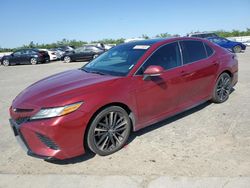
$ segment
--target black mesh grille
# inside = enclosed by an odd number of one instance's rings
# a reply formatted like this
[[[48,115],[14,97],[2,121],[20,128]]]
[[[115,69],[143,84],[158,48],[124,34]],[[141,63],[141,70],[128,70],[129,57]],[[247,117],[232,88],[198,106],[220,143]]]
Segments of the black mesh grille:
[[[17,108],[13,109],[15,111],[13,112],[19,113],[32,112],[34,110],[32,109],[24,109]]]
[[[15,122],[19,125],[28,121],[29,119],[29,117],[21,117],[23,118],[19,118],[15,119]]]
[[[36,134],[41,141],[43,143],[48,147],[51,149],[55,150],[59,150],[59,148],[52,140],[45,136],[38,133],[36,133]]]

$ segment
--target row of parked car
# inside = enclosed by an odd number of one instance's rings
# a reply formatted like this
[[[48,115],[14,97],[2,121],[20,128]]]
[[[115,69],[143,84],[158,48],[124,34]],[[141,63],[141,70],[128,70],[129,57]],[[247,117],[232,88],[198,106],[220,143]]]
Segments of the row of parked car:
[[[74,61],[89,61],[95,58],[104,52],[108,50],[113,47],[112,45],[96,44],[91,45],[85,45],[81,47],[75,49],[74,47],[70,46],[61,46],[57,48],[49,49],[24,49],[18,50],[14,52],[9,55],[6,55],[0,58],[0,64],[7,66],[17,64],[33,64],[44,63],[55,60],[61,60],[67,63]],[[220,46],[225,48],[234,53],[238,53],[246,49],[246,45],[242,43],[234,41],[231,41],[225,38],[220,37],[214,33],[193,33],[188,35],[188,37],[192,37],[205,38],[210,41]]]
[[[106,51],[112,47],[111,45],[95,44],[91,45],[87,45],[77,48],[75,48],[71,46],[62,46],[57,48],[51,49],[21,49],[14,52],[8,55],[4,55],[4,56],[0,58],[0,61],[2,65],[7,66],[18,64],[30,64],[34,65],[40,63],[45,63],[56,60],[62,60],[66,63],[68,63],[72,61],[89,61]]]
[[[194,33],[187,35],[190,37],[206,38],[208,40],[214,43],[215,43],[220,46],[227,49],[232,52],[236,53],[240,53],[242,51],[246,49],[246,45],[240,42],[232,41],[225,38],[220,37],[216,34],[214,33],[209,33],[205,32],[207,33]]]

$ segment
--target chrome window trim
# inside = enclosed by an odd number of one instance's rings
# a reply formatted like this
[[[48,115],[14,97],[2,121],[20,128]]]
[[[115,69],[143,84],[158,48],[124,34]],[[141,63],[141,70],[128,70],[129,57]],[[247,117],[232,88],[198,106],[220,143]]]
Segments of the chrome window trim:
[[[214,55],[215,54],[215,50],[208,44],[204,42],[203,43],[203,44],[205,48],[206,53],[207,55],[207,59]],[[205,45],[206,45],[212,49],[213,53],[209,56],[208,56],[206,47]]]
[[[156,51],[157,51],[161,48],[165,46],[170,44],[177,43],[177,44],[179,48],[180,57],[181,63],[180,61],[181,65],[178,66],[170,69],[164,70],[164,72],[177,68],[183,66],[182,55],[182,53],[180,47],[179,41],[178,40],[170,43],[168,43],[164,44],[155,49],[150,55],[151,56],[148,56],[136,71],[133,76],[143,76],[143,74],[137,74],[137,73],[140,69],[147,61],[150,57],[154,55]]]
[[[206,43],[201,40],[185,39],[187,40],[183,39],[185,40],[181,39],[183,40],[178,40],[170,43],[164,44],[160,46],[152,52],[150,56],[146,59],[144,61],[136,71],[133,76],[142,76],[144,76],[139,74],[137,75],[137,73],[140,69],[146,62],[156,51],[165,46],[169,44],[175,43],[176,42],[178,43],[181,59],[181,65],[170,69],[164,70],[164,72],[166,72],[170,70],[172,70],[176,68],[183,67],[187,65],[189,65],[195,63],[196,63],[202,60],[206,60],[213,56],[215,54],[215,50],[211,47],[210,46],[210,45]],[[183,55],[183,54],[180,42],[184,42],[185,41],[197,41],[202,42],[206,53],[206,58],[201,59],[196,61],[190,62],[186,64],[184,64]],[[213,53],[209,56],[207,55],[207,51],[205,47],[205,44],[209,46],[213,51]]]

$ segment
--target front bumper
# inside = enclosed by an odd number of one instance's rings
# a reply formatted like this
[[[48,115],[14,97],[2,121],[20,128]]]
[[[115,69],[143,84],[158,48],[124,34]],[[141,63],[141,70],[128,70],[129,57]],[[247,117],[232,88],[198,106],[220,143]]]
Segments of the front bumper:
[[[81,155],[85,153],[84,146],[84,135],[85,129],[87,124],[82,116],[82,112],[75,112],[64,116],[53,118],[40,120],[26,121],[19,123],[18,121],[11,119],[9,121],[15,136],[17,140],[26,153],[31,156],[49,160],[54,159],[66,159],[74,157]]]
[[[238,72],[239,71],[233,73],[233,75],[232,86],[235,86],[237,84],[238,80]]]

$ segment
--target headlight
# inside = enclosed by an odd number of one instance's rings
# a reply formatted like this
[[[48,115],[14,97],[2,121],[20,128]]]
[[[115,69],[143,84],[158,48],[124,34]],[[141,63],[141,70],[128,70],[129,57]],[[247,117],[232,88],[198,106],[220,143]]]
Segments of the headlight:
[[[30,118],[31,120],[40,119],[56,117],[68,114],[76,110],[81,106],[83,102],[78,102],[76,103],[72,103],[74,104],[67,105],[63,107],[59,107],[51,108],[42,109],[36,114]]]

